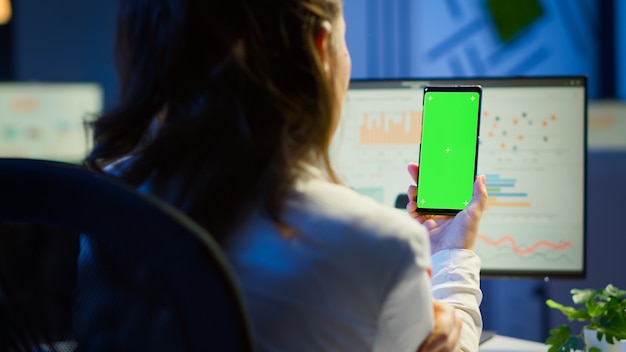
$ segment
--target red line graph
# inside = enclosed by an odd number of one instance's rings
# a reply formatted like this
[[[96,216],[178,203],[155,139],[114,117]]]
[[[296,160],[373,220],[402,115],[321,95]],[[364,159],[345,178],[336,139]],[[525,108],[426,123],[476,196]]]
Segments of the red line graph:
[[[480,234],[477,237],[477,239],[482,240],[487,246],[494,247],[498,247],[504,245],[505,243],[509,243],[512,249],[516,254],[521,255],[527,255],[532,253],[536,251],[541,247],[547,247],[553,250],[561,251],[566,249],[572,245],[573,241],[569,240],[561,243],[556,243],[545,240],[540,240],[532,244],[531,246],[523,248],[518,245],[514,237],[510,235],[506,235],[495,240],[493,240],[484,235]]]

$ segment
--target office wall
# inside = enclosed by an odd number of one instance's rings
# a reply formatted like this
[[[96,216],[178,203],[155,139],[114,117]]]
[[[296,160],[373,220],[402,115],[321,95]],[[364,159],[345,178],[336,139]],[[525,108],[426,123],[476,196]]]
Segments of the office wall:
[[[615,27],[616,59],[617,63],[616,68],[616,72],[615,76],[617,81],[617,96],[621,99],[626,99],[626,21],[623,20],[626,18],[626,1],[620,0],[616,0],[615,4],[614,19]]]
[[[594,0],[565,1],[561,0],[497,1],[470,0],[420,1],[396,0],[345,0],[344,4],[347,24],[347,41],[352,53],[354,64],[353,76],[358,78],[371,77],[462,77],[576,74],[588,74],[591,97],[599,97],[601,78],[598,63],[598,52],[605,49],[605,37],[599,38],[601,22],[600,14],[601,8]],[[609,25],[605,18],[601,20],[604,25]]]
[[[18,81],[87,81],[100,83],[104,90],[106,105],[110,105],[118,94],[112,53],[114,40],[114,17],[117,1],[109,0],[90,1],[76,0],[18,0],[13,2],[14,7],[13,32],[13,78]]]
[[[408,77],[520,75],[525,74],[588,74],[593,97],[598,96],[600,80],[596,67],[598,43],[593,36],[599,25],[597,9],[592,0],[569,1],[557,0],[541,0],[543,12],[522,28],[513,39],[501,41],[493,24],[492,15],[481,0],[416,1],[412,0],[344,0],[347,29],[347,39],[353,59],[352,77]],[[47,0],[19,0],[14,2],[13,38],[14,74],[15,80],[89,80],[101,83],[105,91],[105,101],[108,106],[114,101],[117,91],[112,55],[116,1]]]
[[[626,228],[624,222],[626,191],[626,150],[613,150],[593,150],[589,152],[587,172],[587,263],[588,267],[587,278],[582,280],[556,280],[549,282],[546,286],[548,296],[560,302],[572,304],[570,292],[571,288],[601,288],[611,283],[621,289],[626,289],[626,274],[624,270],[624,262],[626,246]],[[560,324],[566,324],[567,320],[560,312],[550,310],[549,315],[550,327]]]
[[[8,80],[12,79],[13,69],[13,57],[12,53],[13,47],[12,33],[13,25],[10,21],[9,23],[4,25],[0,25],[0,81],[4,80]]]

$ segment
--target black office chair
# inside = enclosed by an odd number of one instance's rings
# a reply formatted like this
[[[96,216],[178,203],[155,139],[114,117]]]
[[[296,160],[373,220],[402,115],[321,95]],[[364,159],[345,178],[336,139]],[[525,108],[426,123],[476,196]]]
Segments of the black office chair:
[[[105,175],[96,174],[77,166],[50,161],[19,159],[0,159],[0,310],[0,350],[34,351],[53,350],[122,351],[250,351],[254,349],[250,325],[233,273],[218,246],[208,233],[176,209]],[[77,256],[81,246],[80,270],[76,269]]]

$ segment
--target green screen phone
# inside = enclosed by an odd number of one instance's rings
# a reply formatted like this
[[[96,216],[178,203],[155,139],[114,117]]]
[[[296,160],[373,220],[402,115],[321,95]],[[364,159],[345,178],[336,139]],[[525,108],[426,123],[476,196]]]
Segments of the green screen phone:
[[[444,214],[453,215],[464,209],[472,198],[477,163],[482,89],[478,84],[468,86],[428,86],[424,88],[421,140],[420,147],[417,192],[417,211],[422,214]]]

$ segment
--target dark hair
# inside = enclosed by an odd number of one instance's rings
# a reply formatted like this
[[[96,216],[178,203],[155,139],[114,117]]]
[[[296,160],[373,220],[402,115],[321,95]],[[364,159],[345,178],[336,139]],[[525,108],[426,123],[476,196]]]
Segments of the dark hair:
[[[341,12],[339,0],[122,0],[119,7],[116,47],[116,61],[121,89],[120,103],[94,121],[94,148],[85,161],[87,166],[101,173],[104,166],[124,156],[132,155],[121,174],[123,179],[136,186],[149,182],[151,192],[180,208],[222,241],[238,220],[253,205],[260,204],[274,221],[279,222],[283,202],[297,175],[306,172],[305,163],[319,164],[336,181],[327,153],[337,107],[332,84],[325,75],[316,48],[316,37],[325,21],[333,22]],[[145,139],[149,126],[161,111],[166,117],[155,136]]]

